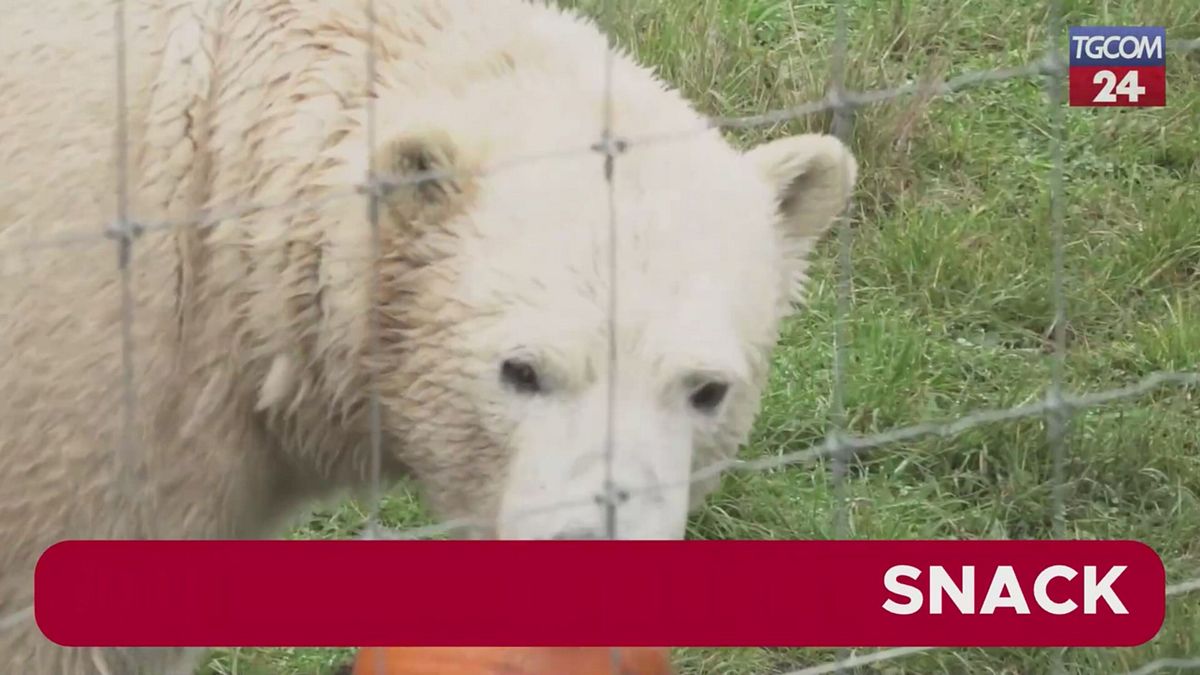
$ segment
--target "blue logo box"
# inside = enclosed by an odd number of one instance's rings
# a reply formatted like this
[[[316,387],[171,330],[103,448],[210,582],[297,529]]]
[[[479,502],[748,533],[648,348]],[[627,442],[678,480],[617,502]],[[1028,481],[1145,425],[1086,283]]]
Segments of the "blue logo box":
[[[1165,66],[1166,39],[1164,27],[1121,26],[1071,26],[1069,30],[1069,66],[1101,66],[1116,67]]]

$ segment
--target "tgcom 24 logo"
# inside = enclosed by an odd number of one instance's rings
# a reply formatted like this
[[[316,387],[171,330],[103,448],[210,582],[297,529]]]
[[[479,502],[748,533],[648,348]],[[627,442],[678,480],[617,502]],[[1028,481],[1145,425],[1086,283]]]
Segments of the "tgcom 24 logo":
[[[1110,26],[1071,26],[1069,30],[1069,54],[1068,65],[1069,105],[1073,107],[1161,107],[1166,105],[1166,80],[1165,76],[1166,36],[1164,27]]]

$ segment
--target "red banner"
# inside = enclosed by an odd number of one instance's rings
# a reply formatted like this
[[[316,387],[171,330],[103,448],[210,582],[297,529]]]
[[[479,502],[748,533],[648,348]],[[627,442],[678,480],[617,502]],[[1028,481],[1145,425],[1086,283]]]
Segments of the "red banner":
[[[1155,551],[1133,541],[504,541],[69,541],[54,545],[42,555],[35,572],[35,617],[46,637],[66,646],[808,646],[813,647],[958,646],[1132,646],[1151,640],[1164,622],[1166,573]]]

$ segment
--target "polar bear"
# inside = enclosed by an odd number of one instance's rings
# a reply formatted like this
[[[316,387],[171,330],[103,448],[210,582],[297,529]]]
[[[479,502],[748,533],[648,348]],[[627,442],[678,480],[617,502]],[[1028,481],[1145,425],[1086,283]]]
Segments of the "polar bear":
[[[376,0],[371,22],[366,0],[128,0],[124,14],[126,105],[118,115],[113,4],[81,0],[13,0],[0,30],[0,277],[0,620],[0,672],[75,673],[188,672],[194,655],[177,650],[70,650],[51,644],[29,619],[32,571],[41,550],[65,538],[242,538],[271,536],[304,504],[383,479],[412,478],[435,516],[475,522],[469,536],[505,538],[676,538],[715,480],[688,483],[693,471],[734,455],[752,427],[780,323],[801,299],[812,248],[840,212],[856,181],[855,157],[835,137],[805,133],[742,151],[730,145],[680,94],[610,43],[593,23],[570,12],[529,0]]]

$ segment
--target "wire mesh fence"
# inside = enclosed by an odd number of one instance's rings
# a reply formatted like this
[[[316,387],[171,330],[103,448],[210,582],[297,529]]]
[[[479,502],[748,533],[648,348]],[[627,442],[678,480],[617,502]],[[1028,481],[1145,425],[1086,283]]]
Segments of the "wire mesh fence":
[[[645,490],[687,489],[694,483],[732,472],[754,472],[830,460],[835,499],[832,531],[839,539],[849,534],[845,486],[850,460],[866,452],[925,437],[951,438],[976,427],[1042,417],[1053,464],[1053,533],[1057,538],[1065,537],[1064,468],[1069,452],[1071,418],[1082,411],[1134,399],[1162,389],[1200,387],[1200,372],[1159,372],[1123,387],[1093,392],[1070,392],[1064,382],[1068,316],[1063,225],[1065,209],[1062,81],[1067,71],[1056,44],[1062,33],[1062,10],[1058,0],[1050,0],[1047,10],[1047,47],[1042,57],[1022,65],[975,71],[949,78],[906,83],[895,87],[857,91],[845,88],[850,30],[846,0],[838,0],[829,86],[823,98],[777,110],[741,117],[712,117],[696,128],[640,137],[615,137],[612,128],[612,50],[606,51],[606,123],[600,139],[580,139],[579,145],[549,154],[533,155],[475,171],[472,175],[488,175],[521,165],[578,153],[593,153],[603,158],[598,170],[608,186],[608,306],[609,372],[605,452],[607,476],[603,495],[581,495],[579,501],[541,508],[561,508],[603,502],[609,538],[618,538],[615,514],[624,499]],[[1011,80],[1038,77],[1044,79],[1052,168],[1047,177],[1051,207],[1046,224],[1052,244],[1051,286],[1045,290],[1052,300],[1052,349],[1049,385],[1043,400],[1012,407],[979,410],[954,419],[922,422],[862,436],[850,433],[845,410],[848,347],[846,322],[852,311],[852,241],[854,235],[848,215],[837,219],[837,269],[830,426],[824,440],[804,449],[752,460],[730,459],[701,468],[685,483],[674,485],[616,485],[612,477],[617,317],[621,314],[616,279],[619,272],[616,239],[621,224],[613,196],[613,177],[626,150],[637,145],[682,142],[713,129],[738,130],[769,127],[819,113],[833,112],[833,134],[847,142],[852,138],[855,113],[862,108],[909,96],[935,97]],[[381,258],[380,197],[386,189],[459,176],[457,172],[427,171],[405,176],[377,174],[373,159],[363,182],[308,203],[226,204],[180,222],[135,222],[130,215],[129,147],[125,1],[119,0],[114,14],[117,108],[115,153],[117,210],[109,227],[30,241],[0,253],[0,279],[21,274],[11,265],[35,265],[38,250],[113,242],[121,286],[122,381],[114,386],[120,389],[124,444],[115,455],[126,494],[132,495],[140,482],[126,458],[134,444],[133,420],[138,403],[135,395],[133,327],[135,320],[130,263],[139,238],[147,232],[193,228],[213,228],[247,213],[290,208],[311,208],[328,200],[365,198],[366,219],[371,229],[371,259]],[[484,524],[464,518],[400,531],[380,526],[382,432],[378,388],[372,384],[368,417],[370,427],[372,506],[364,538],[419,539],[460,533]],[[367,155],[372,159],[377,148],[374,86],[377,81],[375,2],[369,0],[365,95]],[[857,654],[843,653],[837,660],[788,673],[798,675],[841,672],[926,652],[929,648],[915,646]],[[1200,669],[1200,659],[1170,658],[1153,660],[1130,673],[1142,675],[1174,669]],[[1200,591],[1200,577],[1170,582],[1166,592],[1173,602]],[[33,619],[31,607],[0,618],[0,631]],[[1200,51],[1200,39],[1168,41],[1168,51],[1178,54]],[[370,349],[377,355],[380,327],[371,322]]]

